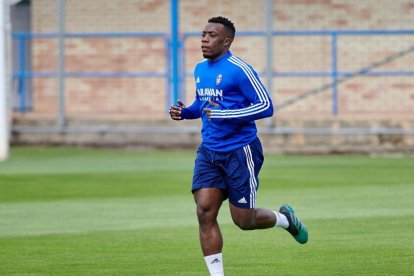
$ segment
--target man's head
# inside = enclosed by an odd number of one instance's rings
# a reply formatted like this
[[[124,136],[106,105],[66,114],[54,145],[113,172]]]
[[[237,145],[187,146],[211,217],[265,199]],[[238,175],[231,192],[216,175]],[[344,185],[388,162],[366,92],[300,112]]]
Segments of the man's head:
[[[218,59],[228,51],[234,38],[236,30],[233,23],[228,19],[220,16],[218,17],[214,17],[209,19],[207,24],[204,28],[202,32],[202,49],[203,57],[213,61]]]

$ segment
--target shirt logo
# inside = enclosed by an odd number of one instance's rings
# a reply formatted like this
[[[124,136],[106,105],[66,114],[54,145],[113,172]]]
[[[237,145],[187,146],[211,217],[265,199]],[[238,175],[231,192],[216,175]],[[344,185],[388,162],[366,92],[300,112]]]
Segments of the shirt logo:
[[[200,83],[200,78],[198,77],[197,76],[196,83]]]
[[[216,85],[219,85],[222,79],[222,74],[219,74],[216,79]]]

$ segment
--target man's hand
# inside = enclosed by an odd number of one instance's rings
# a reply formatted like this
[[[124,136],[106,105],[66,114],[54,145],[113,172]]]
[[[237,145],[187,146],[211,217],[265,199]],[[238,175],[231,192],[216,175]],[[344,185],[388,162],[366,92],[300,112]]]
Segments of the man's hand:
[[[182,101],[180,100],[177,101],[178,106],[174,105],[171,106],[169,110],[169,112],[171,119],[176,120],[182,120],[181,115],[181,110],[186,107]]]
[[[203,110],[207,116],[210,121],[211,115],[211,108],[203,108]],[[211,100],[209,100],[209,104],[213,106],[214,107],[218,107],[219,105],[219,104]]]

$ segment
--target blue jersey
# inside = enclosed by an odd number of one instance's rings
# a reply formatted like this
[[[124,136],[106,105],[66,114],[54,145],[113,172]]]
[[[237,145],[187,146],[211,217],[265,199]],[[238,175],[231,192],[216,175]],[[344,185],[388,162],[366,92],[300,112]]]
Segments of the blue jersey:
[[[257,138],[257,131],[255,120],[273,116],[273,105],[268,93],[252,67],[228,51],[226,54],[216,61],[205,60],[197,64],[194,71],[194,75],[196,86],[196,93],[194,102],[189,106],[181,110],[181,119],[193,119],[202,118],[202,128],[201,133],[203,146],[215,151],[226,152],[237,149],[249,144]],[[212,108],[210,120],[209,121],[202,108]],[[210,104],[209,99],[220,105],[216,108]]]

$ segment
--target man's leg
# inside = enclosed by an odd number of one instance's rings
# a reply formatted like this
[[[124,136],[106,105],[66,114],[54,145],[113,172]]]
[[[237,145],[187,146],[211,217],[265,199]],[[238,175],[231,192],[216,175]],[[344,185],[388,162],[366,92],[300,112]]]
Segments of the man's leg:
[[[270,210],[266,209],[260,208],[249,209],[239,208],[230,203],[230,210],[233,221],[237,226],[243,230],[265,229],[274,227],[276,223],[276,216],[274,212]]]
[[[261,208],[256,208],[256,194],[259,182],[258,176],[264,160],[261,144],[259,138],[240,149],[234,151],[233,157],[238,161],[228,162],[225,170],[227,178],[226,178],[228,187],[227,190],[229,198],[231,215],[234,222],[240,228],[244,230],[263,229],[274,227],[280,227],[285,229],[300,243],[306,243],[308,239],[308,232],[306,226],[297,218],[293,209],[287,205],[282,206],[279,211],[273,211]]]
[[[197,207],[197,214],[199,225],[199,234],[201,247],[206,263],[211,275],[223,275],[223,263],[221,254],[223,245],[223,239],[217,220],[217,216],[220,208],[225,198],[224,191],[214,188],[204,188],[194,191],[194,197]]]
[[[307,228],[297,217],[293,209],[287,205],[283,205],[278,212],[260,208],[253,208],[249,209],[239,208],[230,203],[230,210],[232,218],[235,224],[243,230],[265,229],[277,226],[287,230],[299,243],[303,244],[308,241],[308,232]]]

